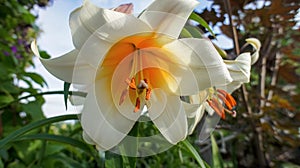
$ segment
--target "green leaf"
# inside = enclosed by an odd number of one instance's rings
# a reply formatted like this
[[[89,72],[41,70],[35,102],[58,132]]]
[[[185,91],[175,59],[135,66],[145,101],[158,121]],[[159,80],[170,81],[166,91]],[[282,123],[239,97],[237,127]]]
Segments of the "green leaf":
[[[137,157],[138,151],[138,144],[139,128],[139,122],[136,122],[134,126],[131,130],[128,135],[134,137],[136,137],[136,141],[131,143],[130,142],[130,146],[126,147],[126,151],[125,152],[123,156],[122,154],[123,162],[125,165],[129,165],[129,167],[136,167],[136,163],[137,159],[136,157],[127,157],[126,152],[127,150],[131,150],[129,151],[132,155],[134,153]]]
[[[216,37],[213,31],[209,26],[207,22],[201,17],[194,12],[193,11],[189,18],[190,19],[195,21],[208,30],[215,39]]]
[[[46,125],[61,121],[72,120],[78,120],[78,116],[76,115],[62,115],[64,116],[59,116],[45,119],[34,122],[27,125],[13,132],[4,138],[0,140],[0,149],[4,147],[17,138],[26,133],[32,130],[40,127]]]
[[[64,101],[66,109],[67,111],[67,104],[69,92],[69,89],[71,84],[66,82],[64,82]]]
[[[53,141],[62,143],[71,145],[71,146],[80,148],[88,154],[92,156],[93,156],[89,146],[85,143],[81,142],[81,141],[70,138],[65,136],[58,135],[54,135],[42,133],[40,134],[26,135],[16,139],[14,141],[34,140],[38,139],[41,140]]]
[[[42,108],[41,108],[43,103],[39,101],[33,101],[31,102],[30,102],[26,104],[21,104],[24,111],[25,112],[31,116],[34,121],[39,120],[45,118],[43,112]]]
[[[14,101],[14,98],[10,95],[0,95],[0,104],[8,104]]]
[[[33,81],[42,87],[47,86],[47,84],[43,77],[40,75],[35,73],[29,72],[25,72],[27,73],[23,73],[25,74],[23,75],[28,77]]]
[[[82,161],[80,160],[77,161],[75,160],[63,153],[62,153],[55,155],[51,155],[45,158],[45,161],[46,163],[43,162],[42,165],[43,165],[42,167],[61,167],[74,168],[78,168],[85,167],[82,165]],[[58,163],[60,163],[59,166],[58,165]]]
[[[180,37],[183,38],[189,38],[193,37],[190,32],[185,28],[187,27],[184,27],[181,32]]]
[[[184,27],[186,28],[186,30],[193,36],[191,37],[198,38],[203,38],[202,31],[198,29],[200,28],[197,27],[188,25]]]
[[[2,159],[0,157],[0,168],[4,168],[4,165]]]
[[[186,148],[182,148],[185,150],[189,152],[194,158],[198,163],[201,168],[204,168],[209,167],[207,163],[204,162],[197,151],[187,139],[186,139],[180,143]]]
[[[39,51],[41,58],[48,59],[52,57],[45,51]]]
[[[121,156],[117,154],[107,151],[106,153],[105,151],[105,167],[108,168],[123,168],[123,161]]]
[[[211,135],[212,150],[213,160],[213,167],[216,168],[222,168],[224,167],[223,162],[221,156],[219,152],[219,149],[215,139],[212,133]]]
[[[10,81],[6,81],[5,83],[4,81],[0,83],[0,91],[4,92],[8,94],[18,94],[20,93],[20,89]]]

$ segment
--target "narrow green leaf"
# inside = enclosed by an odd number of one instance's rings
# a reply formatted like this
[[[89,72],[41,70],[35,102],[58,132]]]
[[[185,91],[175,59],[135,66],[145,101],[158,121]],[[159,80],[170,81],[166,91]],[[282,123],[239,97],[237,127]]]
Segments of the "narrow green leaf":
[[[130,153],[135,153],[137,157],[138,149],[138,143],[139,127],[139,122],[136,122],[134,126],[129,133],[129,137],[130,136],[136,137],[136,141],[131,143],[130,146],[131,150]],[[127,158],[129,162],[129,166],[132,167],[136,167],[136,163],[137,159],[136,157],[127,157]],[[126,155],[124,156],[123,154],[123,157],[126,157]]]
[[[113,153],[109,151],[105,152],[105,167],[108,168],[123,168],[123,160],[121,156],[117,154]]]
[[[214,43],[214,46],[222,58],[225,59],[227,58],[227,54],[226,51],[225,51],[216,45]]]
[[[72,146],[77,147],[88,153],[88,154],[93,156],[91,151],[88,145],[78,140],[64,136],[59,135],[55,135],[43,133],[40,134],[26,135],[25,135],[21,137],[14,140],[12,141],[16,141],[33,140],[38,140],[36,139],[42,140],[53,141],[62,143],[71,145]]]
[[[61,162],[64,166],[62,167],[77,168],[83,167],[82,162],[79,161],[81,160],[75,160],[63,153],[58,153],[60,154],[48,156],[45,158],[46,162],[45,164],[43,161],[43,166],[40,167],[60,167],[62,166],[58,166],[54,163],[49,162],[49,160],[53,161],[57,161]],[[48,159],[48,164],[47,162]]]
[[[14,101],[14,98],[10,95],[0,95],[0,104],[8,104]]]
[[[202,159],[197,151],[187,139],[185,139],[185,140],[181,142],[185,147],[186,148],[182,148],[188,151],[196,160],[201,168],[204,168],[209,167]]]
[[[193,38],[203,38],[203,32],[197,27],[188,25],[184,27],[186,28],[186,30],[191,34]]]
[[[213,167],[216,168],[222,168],[224,167],[223,162],[221,156],[219,152],[219,149],[215,139],[212,133],[211,135],[211,139],[212,149],[213,163]]]
[[[13,141],[17,138],[26,133],[32,130],[40,127],[46,125],[61,121],[72,120],[78,120],[78,116],[76,115],[62,115],[64,116],[60,116],[49,118],[48,118],[31,123],[15,131],[4,138],[5,139],[0,140],[0,149],[2,148],[9,143]]]
[[[207,22],[201,17],[194,12],[193,11],[189,18],[190,19],[195,21],[208,30],[215,39],[216,37],[213,31],[209,26]]]
[[[189,31],[184,27],[181,32],[180,37],[183,38],[189,38],[193,37]]]
[[[67,111],[67,102],[69,94],[70,85],[72,84],[65,82],[64,83],[64,101],[66,109]]]
[[[37,101],[33,101],[31,102],[26,103],[28,104],[23,104],[22,102],[21,106],[21,108],[22,106],[24,113],[25,111],[28,116],[30,115],[34,121],[35,121],[45,118],[44,113],[43,115],[43,111],[41,107],[42,107],[43,102]]]
[[[43,77],[40,75],[36,73],[29,72],[25,72],[27,73],[24,73],[24,76],[28,77],[37,84],[41,86],[42,88],[44,85],[47,86],[47,84]]]

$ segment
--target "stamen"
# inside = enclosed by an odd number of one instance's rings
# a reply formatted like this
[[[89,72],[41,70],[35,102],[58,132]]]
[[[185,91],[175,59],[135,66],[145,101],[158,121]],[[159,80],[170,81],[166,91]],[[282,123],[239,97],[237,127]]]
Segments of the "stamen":
[[[148,100],[150,100],[151,94],[151,88],[149,88],[148,81],[147,79],[144,79],[144,82],[147,84],[146,95],[145,99]]]
[[[140,109],[140,100],[137,96],[136,100],[136,104],[135,107],[134,112],[138,112]]]
[[[224,108],[216,98],[212,98],[211,100],[207,100],[207,101],[211,108],[212,106],[213,110],[215,110],[216,113],[223,119],[225,119],[225,113]]]
[[[224,111],[230,114],[231,116],[235,118],[237,113],[236,112],[235,110],[232,111],[227,109],[223,109],[226,110]]]
[[[233,108],[230,102],[228,101],[227,100],[223,94],[218,94],[218,96],[222,101],[223,102],[224,102],[227,108],[231,110]]]
[[[229,109],[230,110],[232,110],[237,104],[235,100],[230,94],[223,90],[219,89],[217,91],[225,98],[225,102],[222,98],[223,101]]]
[[[219,89],[216,91],[218,92],[217,97],[216,99],[216,96],[206,101],[209,103],[209,104],[215,111],[218,115],[220,115],[222,119],[225,119],[225,112],[228,113],[234,117],[236,117],[236,111],[233,109],[235,108],[237,103],[236,102],[235,100],[230,94],[223,90]],[[226,104],[224,105],[228,108],[224,108],[220,101],[221,101]],[[218,97],[219,99],[219,100],[217,99]]]
[[[151,95],[151,89],[149,88],[147,89],[146,90],[146,95],[145,99],[148,100],[150,99]]]
[[[135,80],[133,77],[130,82],[129,79],[126,79],[126,82],[131,89],[136,90],[137,88],[135,84]]]

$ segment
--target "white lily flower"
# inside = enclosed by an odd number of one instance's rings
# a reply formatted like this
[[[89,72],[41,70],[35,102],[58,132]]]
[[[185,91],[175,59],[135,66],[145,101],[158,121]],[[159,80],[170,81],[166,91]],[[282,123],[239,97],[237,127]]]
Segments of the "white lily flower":
[[[185,102],[185,109],[187,113],[192,115],[188,115],[189,121],[190,121],[189,126],[189,134],[192,133],[202,117],[206,110],[211,117],[215,111],[221,118],[225,119],[225,112],[227,112],[234,116],[236,115],[235,111],[231,111],[236,104],[236,103],[229,93],[231,93],[240,87],[244,83],[248,83],[250,80],[250,76],[251,66],[257,61],[259,57],[259,53],[261,45],[260,41],[254,38],[249,38],[245,41],[249,44],[256,50],[252,55],[249,51],[241,54],[234,60],[223,60],[233,80],[232,82],[222,86],[217,86],[218,90],[211,88],[203,91],[196,95],[189,96],[188,98],[189,104]]]
[[[98,7],[86,0],[81,8],[77,9],[70,14],[70,26],[75,49],[60,57],[52,59],[39,59],[48,71],[61,80],[75,84],[87,86],[87,96],[84,102],[80,121],[84,131],[84,139],[89,143],[96,144],[99,150],[109,150],[118,144],[129,132],[142,113],[143,106],[147,106],[149,116],[161,133],[170,143],[175,144],[185,139],[189,128],[187,117],[195,115],[191,112],[199,107],[185,107],[186,103],[180,101],[180,96],[195,95],[213,86],[228,86],[233,80],[227,67],[210,41],[206,39],[178,39],[179,35],[189,16],[198,2],[194,0],[156,0],[138,17]],[[32,48],[35,54],[39,55],[36,44],[32,42]],[[197,121],[202,117],[198,116]]]

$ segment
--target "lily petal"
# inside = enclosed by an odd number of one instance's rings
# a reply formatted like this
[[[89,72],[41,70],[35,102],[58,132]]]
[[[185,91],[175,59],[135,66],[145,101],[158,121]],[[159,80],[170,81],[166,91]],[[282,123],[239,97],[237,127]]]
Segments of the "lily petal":
[[[244,83],[248,83],[250,81],[251,65],[255,63],[258,60],[259,56],[259,52],[261,45],[260,41],[254,38],[248,38],[250,39],[246,39],[247,43],[248,43],[254,47],[255,51],[251,56],[249,52],[248,52],[240,54],[235,60],[223,60],[226,65],[232,78],[233,78],[233,82],[225,86],[224,86],[219,87],[225,90],[229,93],[231,93],[238,88]]]
[[[251,62],[251,58],[250,53],[244,53],[239,56],[238,56],[236,60],[224,60],[224,62],[226,65],[232,78],[233,78],[233,82],[225,86],[219,88],[221,88],[225,90],[229,93],[231,93],[235,90],[240,87],[242,83],[248,83],[250,79]]]
[[[246,42],[251,45],[253,46],[256,51],[251,55],[251,63],[252,65],[257,62],[257,61],[259,57],[259,53],[261,46],[261,44],[259,40],[255,38],[249,38],[245,40],[247,41]]]
[[[181,31],[194,8],[196,6],[200,3],[194,0],[156,0],[143,12],[139,18],[150,25],[156,32],[164,34],[174,38],[178,38]]]
[[[153,122],[157,127],[161,133],[170,143],[175,144],[182,140],[186,138],[188,131],[187,120],[185,112],[182,104],[178,96],[162,96],[163,92],[158,89],[154,89],[152,94],[152,98],[150,100],[151,105],[149,109],[149,116]],[[156,110],[155,106],[156,106],[160,107],[158,108],[165,107],[160,110]],[[161,102],[165,103],[167,104],[161,104],[163,103]]]
[[[96,81],[94,87],[89,91],[82,111],[81,122],[83,129],[91,140],[95,142],[97,146],[105,150],[108,150],[117,145],[129,132],[134,125],[135,121],[129,119],[120,113],[113,102],[111,95],[110,88],[110,82],[109,78],[103,78]]]
[[[95,32],[97,32],[98,36],[107,40],[108,41],[115,42],[116,40],[120,40],[120,38],[127,36],[134,33],[138,33],[142,30],[150,30],[150,28],[144,23],[132,15],[128,15],[123,13],[107,9],[100,8],[93,4],[88,0],[86,0],[81,8],[79,8],[71,13],[69,22],[73,39],[73,41],[75,48],[80,49],[91,35]],[[130,25],[130,27],[127,26],[128,31],[124,25]],[[98,29],[101,28],[101,31]],[[103,28],[101,27],[106,26]]]
[[[85,74],[92,74],[96,72],[95,68],[91,67],[89,64],[82,60],[83,61],[78,61],[76,62],[79,52],[79,51],[75,49],[70,52],[65,54],[65,55],[51,59],[44,59],[40,56],[37,45],[36,46],[36,41],[31,42],[31,48],[34,54],[39,57],[40,60],[43,65],[48,71],[49,72],[56,77],[62,80],[70,83],[74,82],[75,83],[92,83],[90,82],[94,81]],[[79,73],[75,73],[73,77],[73,73],[75,65],[78,70]]]
[[[213,86],[223,86],[228,84],[233,81],[227,69],[225,64],[214,47],[212,43],[208,40],[204,39],[199,39],[191,38],[189,39],[180,39],[166,45],[163,48],[173,53],[174,57],[175,56],[190,67],[198,84],[197,88],[193,87],[188,87],[184,85],[190,84],[184,82],[180,83],[182,92],[189,93],[191,95],[195,94],[195,90],[200,91]],[[184,90],[185,87],[188,90]]]
[[[196,127],[199,122],[203,116],[205,112],[205,106],[196,104],[190,104],[183,102],[183,106],[187,116],[188,126],[188,133],[189,135],[192,134]]]

